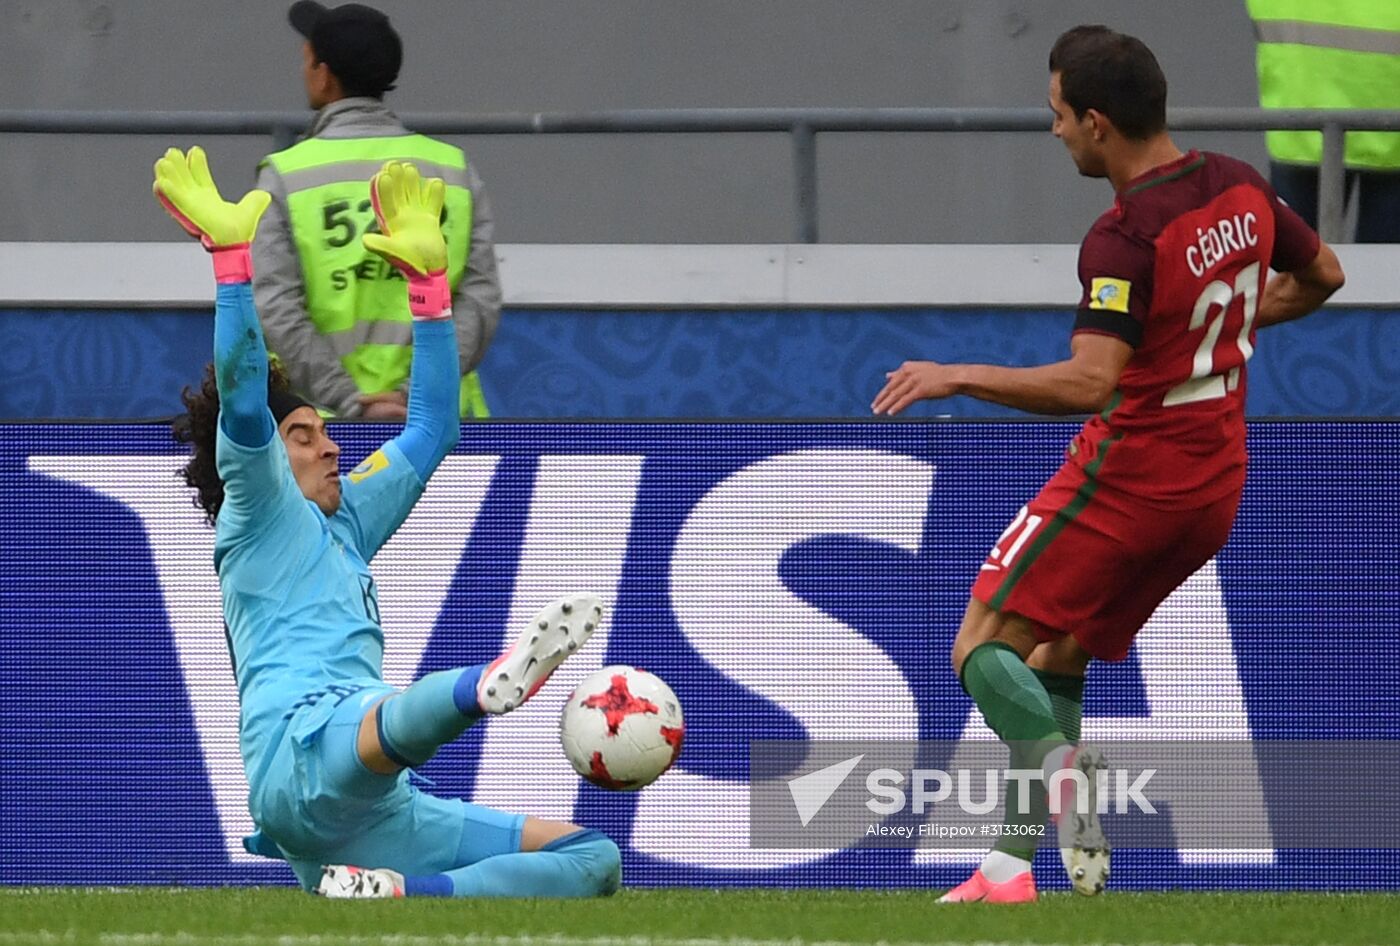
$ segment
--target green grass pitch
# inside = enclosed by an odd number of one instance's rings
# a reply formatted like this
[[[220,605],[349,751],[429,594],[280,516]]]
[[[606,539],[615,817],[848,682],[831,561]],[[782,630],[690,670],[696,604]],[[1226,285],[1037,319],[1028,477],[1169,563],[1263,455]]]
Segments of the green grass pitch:
[[[1230,893],[1112,893],[1092,899],[1052,893],[1036,904],[1012,906],[936,906],[934,892],[890,892],[838,889],[784,890],[643,889],[596,901],[471,900],[326,901],[289,889],[74,888],[0,889],[0,946],[51,946],[94,943],[109,946],[610,946],[865,946],[905,944],[1148,944],[1316,946],[1320,944],[1392,944],[1400,942],[1400,894]]]

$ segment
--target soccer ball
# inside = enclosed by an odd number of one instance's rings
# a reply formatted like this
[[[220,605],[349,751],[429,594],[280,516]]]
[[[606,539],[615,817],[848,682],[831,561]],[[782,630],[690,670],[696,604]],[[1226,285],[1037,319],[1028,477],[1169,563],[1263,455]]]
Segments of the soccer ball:
[[[674,692],[658,676],[638,668],[618,665],[603,668],[586,678],[569,698],[560,720],[560,737],[566,755],[574,769],[589,782],[609,790],[635,791],[649,784],[671,767],[681,750],[684,733],[683,714]]]

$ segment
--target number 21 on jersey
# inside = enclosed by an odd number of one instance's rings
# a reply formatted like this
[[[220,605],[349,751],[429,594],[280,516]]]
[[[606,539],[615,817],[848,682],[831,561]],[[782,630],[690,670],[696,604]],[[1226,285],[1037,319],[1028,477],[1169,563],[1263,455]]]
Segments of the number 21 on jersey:
[[[1188,328],[1192,333],[1204,328],[1204,334],[1193,358],[1191,374],[1187,380],[1170,389],[1163,398],[1163,407],[1169,407],[1221,398],[1238,388],[1241,371],[1253,352],[1250,334],[1257,312],[1259,284],[1260,262],[1254,261],[1239,272],[1233,285],[1217,279],[1206,285],[1195,303]],[[1237,297],[1243,302],[1243,318],[1237,336],[1222,338],[1227,314]],[[1229,366],[1217,370],[1218,360]],[[1236,350],[1239,356],[1237,361],[1233,356]]]
[[[981,570],[995,570],[1001,568],[1009,568],[1027,542],[1044,520],[1042,516],[1029,514],[1028,506],[1022,506],[1011,523],[1000,536],[989,553],[988,561],[981,566]]]

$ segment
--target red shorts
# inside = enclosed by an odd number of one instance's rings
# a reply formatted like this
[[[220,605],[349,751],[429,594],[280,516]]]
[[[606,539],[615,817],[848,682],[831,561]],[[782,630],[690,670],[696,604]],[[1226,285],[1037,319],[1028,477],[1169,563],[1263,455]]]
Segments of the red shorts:
[[[1170,593],[1209,560],[1226,543],[1240,499],[1239,491],[1202,508],[1162,509],[1088,478],[1077,464],[1066,463],[1029,504],[1021,510],[991,550],[972,589],[972,596],[998,612],[1016,614],[1035,622],[1040,640],[1054,640],[1068,633],[1095,658],[1112,661],[1124,659],[1135,635]]]

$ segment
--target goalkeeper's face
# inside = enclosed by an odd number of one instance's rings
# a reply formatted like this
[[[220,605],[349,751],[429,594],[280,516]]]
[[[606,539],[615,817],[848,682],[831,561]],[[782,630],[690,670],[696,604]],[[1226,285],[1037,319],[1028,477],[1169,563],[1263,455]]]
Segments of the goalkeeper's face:
[[[294,476],[304,496],[313,503],[328,517],[335,515],[341,503],[341,489],[339,477],[339,447],[328,435],[324,422],[312,407],[301,407],[288,414],[279,425],[279,432],[284,442]]]

